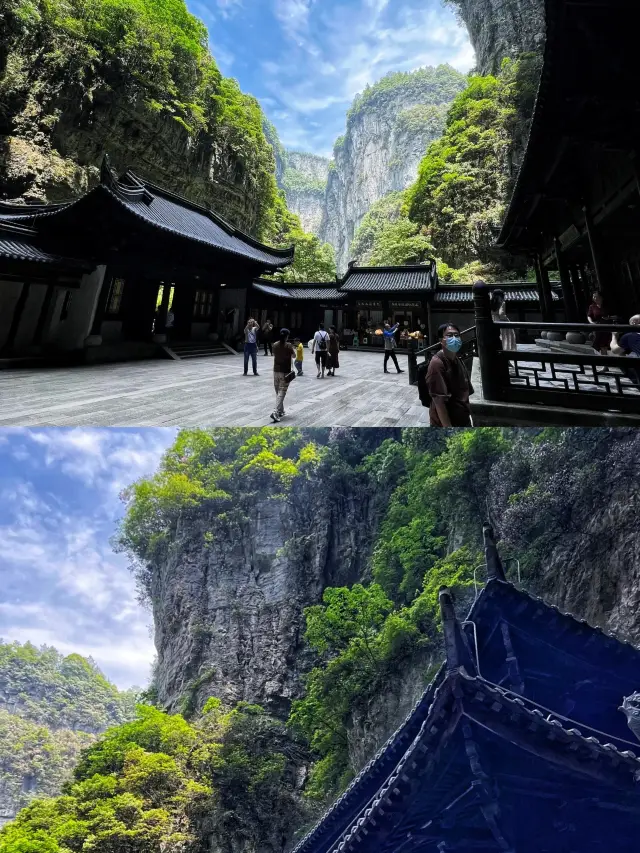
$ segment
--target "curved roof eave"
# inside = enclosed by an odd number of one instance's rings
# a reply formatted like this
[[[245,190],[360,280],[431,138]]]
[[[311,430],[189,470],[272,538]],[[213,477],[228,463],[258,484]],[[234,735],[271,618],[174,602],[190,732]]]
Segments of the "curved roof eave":
[[[520,166],[514,187],[496,243],[498,247],[503,248],[508,241],[515,226],[516,213],[515,208],[519,198],[524,192],[523,188],[532,157],[532,146],[542,132],[540,126],[543,119],[546,96],[550,87],[550,79],[552,75],[553,59],[559,14],[558,7],[565,3],[559,3],[555,0],[545,0],[545,11],[546,33],[543,63],[527,144],[522,162]]]

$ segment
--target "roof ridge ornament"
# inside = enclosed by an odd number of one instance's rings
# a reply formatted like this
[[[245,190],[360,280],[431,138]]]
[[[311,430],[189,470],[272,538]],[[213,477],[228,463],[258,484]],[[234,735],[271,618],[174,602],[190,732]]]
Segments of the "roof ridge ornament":
[[[116,179],[114,171],[111,167],[109,155],[105,152],[104,152],[100,170],[100,183],[107,186],[111,187]]]
[[[485,561],[487,572],[487,582],[494,579],[506,581],[505,571],[495,542],[493,527],[488,521],[483,524],[483,538],[485,557]]]
[[[467,638],[456,615],[452,593],[448,587],[442,586],[439,591],[439,601],[444,637],[447,671],[450,672],[461,669],[470,677],[477,677],[477,667],[469,646]]]

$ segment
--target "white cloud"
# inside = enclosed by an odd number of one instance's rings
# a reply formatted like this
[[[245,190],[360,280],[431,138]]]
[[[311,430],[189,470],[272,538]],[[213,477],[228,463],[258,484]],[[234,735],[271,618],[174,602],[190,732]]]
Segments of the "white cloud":
[[[21,476],[0,475],[0,575],[0,634],[4,639],[52,645],[64,653],[75,652],[92,657],[109,678],[122,687],[146,684],[154,652],[149,630],[149,614],[138,605],[135,583],[124,555],[114,553],[109,543],[122,508],[116,494],[128,483],[155,470],[161,455],[173,439],[176,430],[48,430],[7,430],[7,437],[15,439],[1,450],[11,459],[27,454],[28,460],[20,465]]]
[[[304,42],[303,37],[307,34],[312,3],[312,0],[275,0],[274,5],[274,13],[281,25],[284,32],[289,38],[297,43],[301,46]]]
[[[464,73],[474,65],[474,55],[467,34],[450,11],[439,4],[429,3],[414,7],[408,3],[392,3],[387,0],[359,0],[355,2],[308,3],[301,0],[274,0],[276,13],[292,45],[276,60],[262,61],[262,87],[266,89],[270,114],[276,119],[279,133],[284,145],[329,154],[328,135],[333,134],[331,142],[344,130],[344,115],[356,94],[391,71],[411,71],[424,66],[448,63]]]
[[[21,433],[27,441],[31,441],[44,449],[44,462],[47,467],[56,469],[68,477],[78,480],[89,488],[102,488],[111,500],[115,500],[123,488],[139,478],[155,471],[162,455],[175,436],[177,430],[161,429],[144,431],[108,429],[51,429],[42,430],[25,430]]]

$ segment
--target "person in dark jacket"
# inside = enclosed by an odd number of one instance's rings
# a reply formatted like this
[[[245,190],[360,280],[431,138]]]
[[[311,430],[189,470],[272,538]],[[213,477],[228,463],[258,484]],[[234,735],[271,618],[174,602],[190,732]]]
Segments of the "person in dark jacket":
[[[450,323],[439,326],[438,333],[441,349],[432,357],[428,368],[426,380],[431,402],[429,411],[431,427],[462,427],[471,426],[469,397],[473,390],[466,368],[457,354],[462,346],[462,341],[459,328],[455,324]]]
[[[335,326],[330,326],[329,331],[328,358],[328,365],[327,376],[335,376],[335,370],[340,368],[339,362],[340,342]]]
[[[272,343],[273,337],[273,325],[268,318],[262,327],[262,342],[264,346],[264,356],[266,357],[269,353],[273,355]]]

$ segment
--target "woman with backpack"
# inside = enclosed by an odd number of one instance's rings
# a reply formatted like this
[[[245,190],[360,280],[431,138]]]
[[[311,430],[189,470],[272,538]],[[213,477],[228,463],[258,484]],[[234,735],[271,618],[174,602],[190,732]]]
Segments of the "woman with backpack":
[[[315,359],[317,367],[317,378],[324,378],[327,361],[329,342],[329,336],[324,327],[324,323],[320,323],[318,331],[314,334],[312,350],[312,355],[315,351]]]

